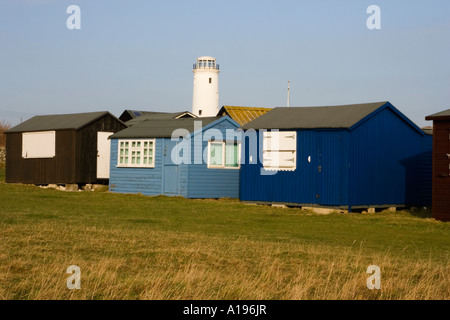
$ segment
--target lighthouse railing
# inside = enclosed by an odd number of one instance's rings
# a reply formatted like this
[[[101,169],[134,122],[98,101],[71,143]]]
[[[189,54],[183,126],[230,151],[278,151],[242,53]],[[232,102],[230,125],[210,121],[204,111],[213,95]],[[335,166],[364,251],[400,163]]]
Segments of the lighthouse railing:
[[[193,64],[193,69],[213,69],[220,70],[219,64],[215,64],[201,63],[197,63]]]

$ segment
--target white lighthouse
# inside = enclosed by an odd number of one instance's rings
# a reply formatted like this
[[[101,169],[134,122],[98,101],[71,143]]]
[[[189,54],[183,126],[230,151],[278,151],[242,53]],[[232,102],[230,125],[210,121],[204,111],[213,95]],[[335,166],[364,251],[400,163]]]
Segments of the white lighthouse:
[[[207,117],[216,116],[219,110],[219,89],[218,84],[219,66],[216,62],[216,58],[205,56],[203,57],[199,57],[193,67],[194,78],[193,91],[193,98],[192,113],[200,117]]]

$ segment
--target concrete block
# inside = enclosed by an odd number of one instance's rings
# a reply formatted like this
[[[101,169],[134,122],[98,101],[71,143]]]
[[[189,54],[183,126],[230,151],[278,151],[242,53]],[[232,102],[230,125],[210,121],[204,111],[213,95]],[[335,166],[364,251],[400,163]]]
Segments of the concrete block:
[[[281,208],[289,208],[285,205],[279,204],[273,204],[270,206],[274,207]]]
[[[93,185],[91,184],[87,184],[83,186],[82,189],[84,191],[92,191]]]
[[[66,184],[65,187],[66,191],[72,192],[77,191],[78,191],[78,184]]]
[[[302,209],[307,210],[309,210],[319,214],[329,214],[337,212],[340,213],[348,213],[348,210],[338,209],[327,208],[311,207],[302,207]]]

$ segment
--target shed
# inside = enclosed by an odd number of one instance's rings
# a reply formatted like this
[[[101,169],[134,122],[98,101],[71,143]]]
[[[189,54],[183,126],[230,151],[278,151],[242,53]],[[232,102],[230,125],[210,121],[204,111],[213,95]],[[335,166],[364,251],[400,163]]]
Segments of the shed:
[[[432,216],[437,219],[446,221],[450,221],[450,109],[443,111],[426,117],[426,120],[433,120],[433,157],[432,200]]]
[[[7,148],[6,171],[6,182],[13,183],[42,184],[70,184],[105,183],[109,177],[109,164],[110,150],[108,136],[125,128],[125,124],[107,111],[99,112],[36,116],[12,128],[6,132]]]
[[[428,206],[431,202],[431,153],[432,137],[427,135],[389,102],[377,102],[362,104],[337,106],[276,108],[242,127],[245,131],[242,141],[243,161],[241,168],[240,199],[244,201],[261,202],[278,202],[302,206],[329,207],[350,210],[355,209],[418,206]]]
[[[110,191],[121,193],[140,193],[146,195],[182,196],[188,198],[219,198],[224,197],[239,198],[239,159],[240,149],[239,138],[234,136],[239,124],[227,117],[208,117],[196,119],[192,118],[154,120],[150,119],[138,122],[126,129],[111,136],[111,164]],[[177,128],[179,133],[172,138]],[[175,138],[179,136],[184,139]]]
[[[240,124],[241,126],[255,119],[273,109],[270,108],[254,107],[233,106],[224,106],[218,111],[218,116],[228,116]]]

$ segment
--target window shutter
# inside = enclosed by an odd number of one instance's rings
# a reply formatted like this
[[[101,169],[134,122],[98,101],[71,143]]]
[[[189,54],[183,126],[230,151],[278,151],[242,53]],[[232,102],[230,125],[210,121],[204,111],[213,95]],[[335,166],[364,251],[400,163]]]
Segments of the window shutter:
[[[289,171],[294,171],[296,168],[296,132],[294,131],[284,132],[272,131],[270,132],[264,132],[263,137],[263,165],[266,170]]]
[[[51,158],[55,157],[56,153],[56,131],[43,131],[41,132],[28,132],[22,134],[22,158]]]

